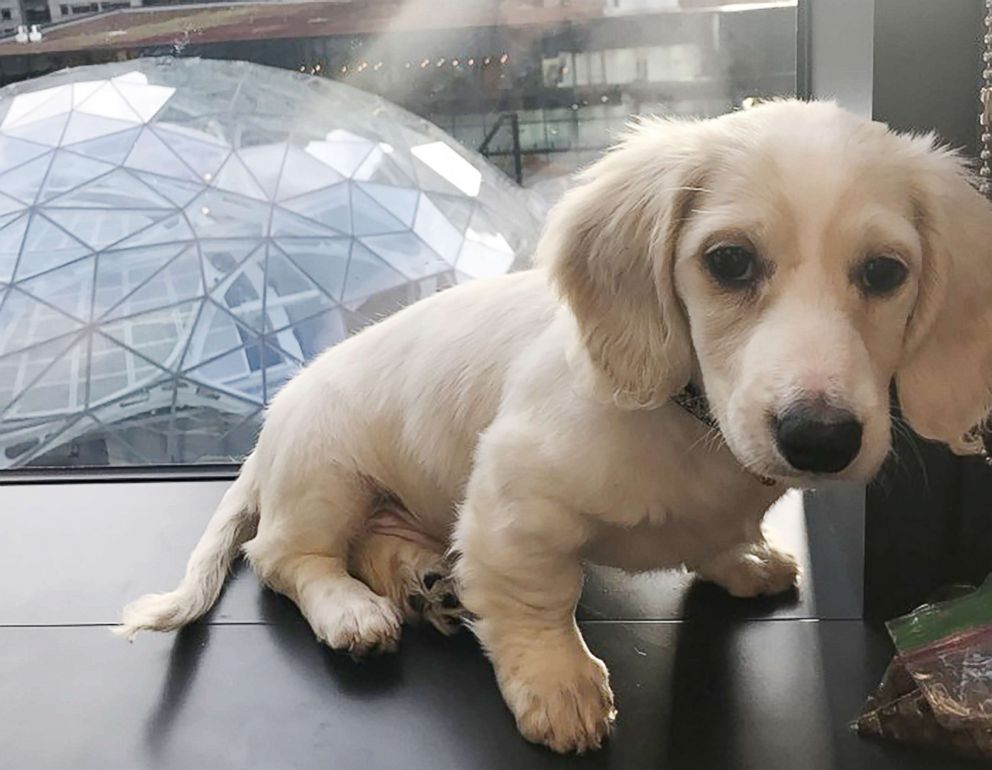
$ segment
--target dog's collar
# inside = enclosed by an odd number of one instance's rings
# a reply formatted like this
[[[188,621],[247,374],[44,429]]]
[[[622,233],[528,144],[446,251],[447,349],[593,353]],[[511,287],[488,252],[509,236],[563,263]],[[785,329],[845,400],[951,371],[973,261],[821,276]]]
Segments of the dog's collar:
[[[720,427],[710,410],[708,400],[695,384],[690,381],[682,391],[671,397],[673,401],[690,414],[709,428],[719,431]]]
[[[720,432],[720,426],[710,410],[707,398],[695,384],[690,381],[683,390],[671,397],[672,401],[710,429]],[[772,478],[749,472],[765,486],[773,486],[777,483]]]

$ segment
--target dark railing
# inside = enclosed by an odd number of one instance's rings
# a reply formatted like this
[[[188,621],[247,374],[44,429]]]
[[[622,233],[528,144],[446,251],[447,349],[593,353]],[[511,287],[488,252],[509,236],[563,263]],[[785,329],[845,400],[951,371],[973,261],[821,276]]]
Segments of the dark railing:
[[[522,154],[520,142],[519,115],[514,112],[500,114],[496,121],[487,133],[478,149],[479,153],[488,159],[493,156],[511,154],[514,162],[514,177],[517,184],[523,184],[523,173]],[[509,121],[511,133],[511,151],[492,151],[489,146],[499,130]]]

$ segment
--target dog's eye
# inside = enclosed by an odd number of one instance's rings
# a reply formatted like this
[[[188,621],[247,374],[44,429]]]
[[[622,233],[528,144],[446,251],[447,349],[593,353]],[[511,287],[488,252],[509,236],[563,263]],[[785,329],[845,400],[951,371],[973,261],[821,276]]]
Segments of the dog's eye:
[[[756,278],[757,270],[755,253],[744,247],[735,245],[723,245],[712,249],[705,254],[704,259],[708,269],[717,280],[726,285],[733,286],[743,286],[752,282]]]
[[[869,258],[860,268],[857,277],[864,291],[868,294],[878,296],[884,295],[892,292],[902,285],[906,279],[908,271],[904,263],[896,258],[883,256]]]

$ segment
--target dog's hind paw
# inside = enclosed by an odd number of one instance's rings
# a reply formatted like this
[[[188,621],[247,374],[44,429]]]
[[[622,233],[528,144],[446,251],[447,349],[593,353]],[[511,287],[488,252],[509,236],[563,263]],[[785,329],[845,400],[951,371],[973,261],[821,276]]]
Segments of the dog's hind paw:
[[[416,616],[429,623],[444,635],[450,635],[459,630],[463,622],[469,615],[459,600],[450,567],[445,560],[439,559],[437,563],[424,570],[409,587],[407,604]]]

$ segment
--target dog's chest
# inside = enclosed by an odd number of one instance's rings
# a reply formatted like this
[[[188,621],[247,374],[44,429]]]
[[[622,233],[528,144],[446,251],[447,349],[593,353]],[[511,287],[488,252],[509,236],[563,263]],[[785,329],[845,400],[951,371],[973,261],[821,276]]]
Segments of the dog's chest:
[[[780,490],[766,486],[742,468],[729,450],[721,446],[703,446],[699,439],[704,435],[692,422],[673,426],[670,415],[661,437],[641,428],[640,437],[614,443],[606,463],[608,469],[592,507],[602,520],[623,526],[647,525],[656,528],[667,528],[685,521],[700,521],[729,514],[743,516],[758,515],[780,494]]]

